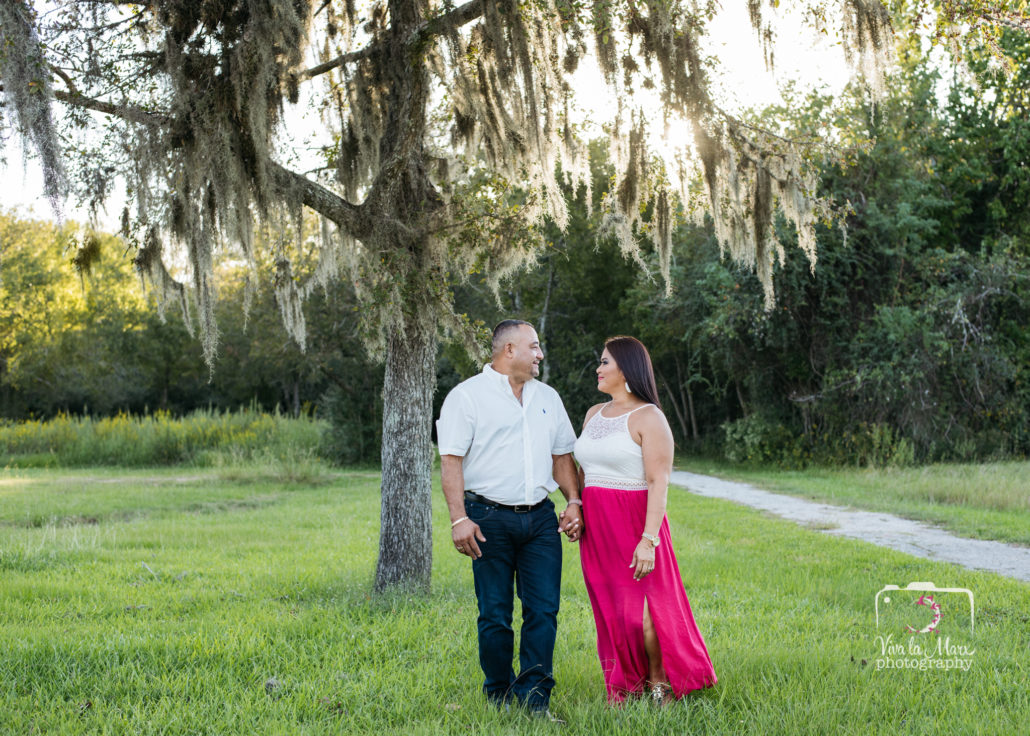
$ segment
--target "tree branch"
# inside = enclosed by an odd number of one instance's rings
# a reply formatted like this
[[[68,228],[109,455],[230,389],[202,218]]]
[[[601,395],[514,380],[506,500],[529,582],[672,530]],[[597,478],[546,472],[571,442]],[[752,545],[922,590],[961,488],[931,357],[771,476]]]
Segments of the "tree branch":
[[[174,120],[169,114],[161,112],[150,112],[138,107],[130,105],[120,105],[86,97],[75,91],[73,86],[72,91],[54,90],[55,99],[70,105],[92,110],[133,122],[151,126],[170,125]],[[70,82],[63,73],[57,72],[64,79]]]
[[[268,160],[269,171],[280,188],[297,191],[301,195],[301,199],[304,204],[328,219],[357,239],[367,238],[372,233],[372,223],[366,215],[363,206],[354,204],[319,184],[273,161]]]
[[[381,42],[375,42],[363,48],[353,52],[346,53],[328,61],[300,72],[297,76],[300,81],[304,81],[325,73],[346,64],[364,59],[369,57],[381,46]]]
[[[416,31],[416,42],[426,41],[432,37],[440,35],[449,29],[455,29],[467,24],[480,17],[485,10],[484,5],[485,0],[471,0],[463,4],[428,20]]]
[[[353,204],[321,185],[269,159],[267,163],[272,177],[281,190],[297,192],[304,204],[333,222],[359,240],[370,235],[372,227],[361,205]],[[132,105],[116,104],[86,97],[73,91],[55,90],[54,97],[67,104],[99,112],[131,122],[152,126],[167,126],[174,122],[173,116],[164,112],[151,112]],[[61,72],[55,72],[72,86],[71,81]]]
[[[408,48],[424,43],[433,37],[442,34],[447,30],[460,27],[480,17],[484,11],[483,0],[470,0],[464,4],[425,21],[412,35],[405,44]],[[385,45],[382,41],[376,41],[361,49],[344,54],[298,73],[298,79],[304,81],[350,63],[368,58]]]
[[[737,126],[751,130],[762,135],[777,139],[783,142],[791,145],[806,146],[814,146],[822,143],[817,138],[801,139],[789,138],[774,132],[766,128],[749,123],[740,118],[734,116],[727,112],[717,105],[712,104],[712,108],[719,114],[732,126]]]

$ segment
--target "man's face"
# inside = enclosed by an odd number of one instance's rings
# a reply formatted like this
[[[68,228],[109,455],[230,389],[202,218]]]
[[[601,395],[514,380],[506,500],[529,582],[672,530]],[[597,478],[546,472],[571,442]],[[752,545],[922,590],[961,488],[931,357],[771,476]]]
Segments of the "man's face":
[[[511,343],[513,352],[511,363],[511,376],[517,380],[525,382],[539,375],[539,363],[544,357],[535,329],[527,325],[520,325],[516,337]]]

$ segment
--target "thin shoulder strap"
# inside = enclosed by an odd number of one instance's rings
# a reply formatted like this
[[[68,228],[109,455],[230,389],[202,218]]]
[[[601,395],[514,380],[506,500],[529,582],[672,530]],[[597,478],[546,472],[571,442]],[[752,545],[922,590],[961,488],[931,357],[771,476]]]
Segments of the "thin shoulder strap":
[[[654,406],[654,405],[650,403],[646,403],[626,413],[625,416],[628,416],[635,412],[639,410],[650,406]]]

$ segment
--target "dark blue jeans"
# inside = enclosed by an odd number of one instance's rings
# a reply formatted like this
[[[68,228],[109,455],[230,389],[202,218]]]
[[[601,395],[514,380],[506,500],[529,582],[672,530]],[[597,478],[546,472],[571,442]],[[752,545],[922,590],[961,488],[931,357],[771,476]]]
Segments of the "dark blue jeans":
[[[547,708],[554,683],[552,663],[559,607],[562,549],[553,502],[548,500],[535,510],[525,513],[493,508],[477,502],[466,500],[466,513],[480,528],[487,541],[479,543],[483,556],[473,562],[473,574],[479,609],[478,632],[480,663],[485,676],[484,691],[490,701],[500,705],[515,698],[531,710]],[[520,674],[516,677],[513,670],[513,586],[522,602],[522,625],[520,641]]]

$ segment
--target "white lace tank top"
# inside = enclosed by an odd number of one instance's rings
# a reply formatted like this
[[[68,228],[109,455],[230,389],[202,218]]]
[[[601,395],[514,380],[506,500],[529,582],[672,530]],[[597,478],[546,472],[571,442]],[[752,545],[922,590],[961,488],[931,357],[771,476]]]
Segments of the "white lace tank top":
[[[610,418],[602,414],[611,405],[607,404],[597,411],[584,428],[582,435],[576,441],[574,451],[575,457],[584,470],[585,485],[625,490],[647,490],[641,447],[632,438],[628,429],[628,419],[629,415],[651,404],[646,404],[616,417]]]

